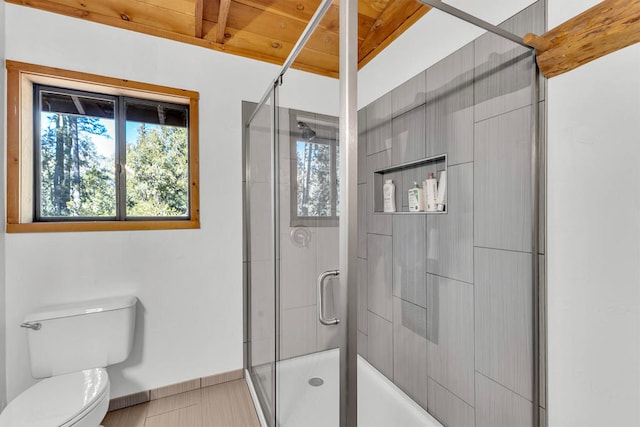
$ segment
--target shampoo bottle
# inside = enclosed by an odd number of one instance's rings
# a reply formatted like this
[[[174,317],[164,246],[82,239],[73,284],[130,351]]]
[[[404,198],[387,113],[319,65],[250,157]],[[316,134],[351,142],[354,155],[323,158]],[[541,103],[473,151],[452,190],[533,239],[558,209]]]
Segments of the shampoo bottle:
[[[446,171],[442,171],[440,174],[440,178],[438,182],[437,188],[437,192],[436,203],[437,211],[441,212],[445,211],[445,206],[446,182]]]
[[[423,200],[423,194],[422,189],[419,188],[417,182],[414,182],[414,187],[408,190],[408,196],[409,212],[419,212],[424,211]]]
[[[425,188],[426,206],[426,212],[435,212],[437,209],[436,205],[437,189],[437,181],[435,177],[434,173],[430,173],[427,180],[424,183]]]
[[[395,186],[391,179],[385,181],[383,188],[383,200],[384,198],[383,211],[386,212],[396,212],[395,199]]]

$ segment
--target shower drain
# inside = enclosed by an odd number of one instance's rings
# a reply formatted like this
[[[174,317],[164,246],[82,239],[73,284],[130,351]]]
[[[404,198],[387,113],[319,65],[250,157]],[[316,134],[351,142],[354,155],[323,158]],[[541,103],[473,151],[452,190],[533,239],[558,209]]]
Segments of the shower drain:
[[[312,386],[314,387],[318,387],[323,385],[324,384],[324,380],[320,378],[316,377],[309,379],[308,383]]]

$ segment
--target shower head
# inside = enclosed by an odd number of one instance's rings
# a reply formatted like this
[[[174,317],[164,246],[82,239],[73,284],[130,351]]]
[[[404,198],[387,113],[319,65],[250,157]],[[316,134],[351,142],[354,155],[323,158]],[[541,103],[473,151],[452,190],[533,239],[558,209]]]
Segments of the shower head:
[[[297,122],[297,126],[301,131],[301,135],[303,139],[308,140],[310,141],[314,139],[316,135],[316,132],[308,126],[305,122],[299,121]]]

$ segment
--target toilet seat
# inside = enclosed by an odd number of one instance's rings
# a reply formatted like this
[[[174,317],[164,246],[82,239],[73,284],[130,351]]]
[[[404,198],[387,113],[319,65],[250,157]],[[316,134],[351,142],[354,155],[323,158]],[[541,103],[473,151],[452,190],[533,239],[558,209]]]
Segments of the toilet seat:
[[[77,424],[97,407],[109,399],[109,379],[105,368],[96,368],[43,379],[25,391],[12,401],[0,415],[0,427],[69,427]]]

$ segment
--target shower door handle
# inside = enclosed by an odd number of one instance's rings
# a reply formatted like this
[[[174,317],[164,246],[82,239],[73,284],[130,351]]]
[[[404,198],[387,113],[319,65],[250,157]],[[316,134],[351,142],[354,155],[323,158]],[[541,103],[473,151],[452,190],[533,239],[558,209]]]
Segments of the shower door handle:
[[[324,313],[324,299],[325,281],[328,277],[337,276],[340,274],[338,270],[329,270],[321,273],[317,280],[317,308],[319,321],[324,325],[336,325],[339,323],[339,319],[335,318],[325,318]]]

